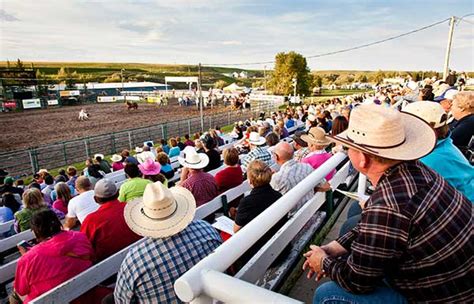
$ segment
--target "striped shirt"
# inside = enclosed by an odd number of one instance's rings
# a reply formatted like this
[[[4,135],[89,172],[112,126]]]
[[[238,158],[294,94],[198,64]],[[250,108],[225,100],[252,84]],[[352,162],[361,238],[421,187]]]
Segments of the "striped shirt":
[[[265,149],[261,146],[257,146],[252,150],[245,156],[241,162],[241,167],[244,173],[245,172],[247,171],[247,167],[250,162],[254,160],[260,160],[264,162],[268,165],[271,166],[273,162],[272,163],[272,158],[270,153]]]
[[[474,289],[472,276],[474,248],[473,236],[472,204],[459,192],[452,187],[440,176],[418,161],[402,162],[393,167],[382,176],[376,189],[367,202],[358,225],[353,230],[336,240],[351,253],[346,259],[325,258],[323,268],[340,286],[353,293],[363,293],[370,292],[385,279],[390,286],[400,293],[410,302],[445,303],[472,302]]]
[[[296,160],[292,159],[283,164],[278,172],[272,175],[272,178],[270,184],[274,190],[278,191],[283,195],[293,188],[301,181],[314,171],[310,165],[306,164],[298,163]],[[314,196],[314,191],[310,191],[305,195],[289,213],[290,217],[293,214],[310,199]]]
[[[184,230],[171,237],[154,239],[146,238],[144,242],[130,249],[120,267],[114,294],[115,303],[181,303],[174,291],[173,284],[177,279],[201,260],[214,251],[222,242],[218,232],[209,224],[201,220],[195,220]]]
[[[302,147],[302,148],[294,152],[294,159],[299,162],[309,154],[310,152],[308,147]]]

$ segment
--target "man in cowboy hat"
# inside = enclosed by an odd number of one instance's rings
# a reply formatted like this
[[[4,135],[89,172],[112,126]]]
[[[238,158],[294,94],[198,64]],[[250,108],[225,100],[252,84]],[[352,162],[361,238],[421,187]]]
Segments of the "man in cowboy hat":
[[[387,302],[393,303],[416,302],[472,302],[472,279],[470,275],[473,266],[472,221],[472,204],[440,176],[417,160],[431,152],[435,146],[436,137],[432,128],[418,117],[374,104],[366,104],[353,110],[347,131],[332,137],[332,140],[347,147],[350,160],[356,169],[367,176],[376,189],[366,203],[359,224],[349,232],[325,246],[311,246],[311,251],[307,252],[304,268],[310,267],[309,278],[316,272],[319,276],[328,275],[332,281],[323,284],[316,290],[314,303],[322,303],[329,299],[344,299],[352,303]]]
[[[196,203],[191,192],[179,186],[168,189],[160,183],[154,183],[147,186],[143,197],[135,200],[127,204],[125,210],[125,219],[130,228],[136,233],[144,237],[144,241],[130,250],[122,263],[120,268],[114,293],[115,303],[178,303],[179,301],[174,291],[173,284],[179,277],[216,249],[222,242],[218,233],[210,224],[201,220],[193,220],[196,207]]]
[[[81,226],[80,231],[86,234],[91,243],[94,250],[94,260],[98,262],[108,257],[131,244],[139,240],[141,237],[132,231],[126,224],[124,216],[125,203],[118,201],[118,189],[113,181],[103,178],[97,182],[94,188],[94,201],[101,206],[94,212],[88,214]]]
[[[266,141],[264,137],[260,136],[258,132],[251,132],[249,136],[248,141],[250,148],[250,152],[243,158],[242,163],[242,168],[243,172],[246,172],[248,164],[252,161],[257,159],[262,161],[266,163],[269,167],[272,163],[272,159],[271,155],[267,150],[263,149],[263,145],[265,145]]]
[[[209,163],[209,157],[204,153],[197,153],[193,147],[187,147],[184,151],[184,157],[178,157],[179,163],[184,167],[181,176],[180,186],[190,191],[196,200],[196,205],[199,206],[206,203],[214,198],[218,195],[218,186],[213,176],[203,170]]]

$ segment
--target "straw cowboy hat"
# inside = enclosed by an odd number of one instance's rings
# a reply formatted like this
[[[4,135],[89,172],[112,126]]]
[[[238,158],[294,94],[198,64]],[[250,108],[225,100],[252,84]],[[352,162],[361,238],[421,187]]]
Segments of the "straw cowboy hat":
[[[115,155],[112,155],[111,160],[113,162],[118,162],[122,161],[122,156],[117,154],[113,154]]]
[[[420,101],[408,104],[407,106],[403,108],[403,112],[409,113],[414,115],[422,119],[429,124],[435,129],[446,125],[448,120],[448,116],[441,105],[438,103],[430,101]]]
[[[143,175],[156,175],[160,173],[161,167],[160,163],[156,162],[151,158],[149,158],[143,163],[138,165],[138,166],[140,170]]]
[[[262,145],[266,143],[266,142],[265,138],[260,136],[257,132],[251,132],[249,136],[248,141],[249,144],[258,145]]]
[[[185,229],[189,224],[193,220],[196,208],[196,202],[191,192],[183,187],[178,186],[168,189],[159,182],[147,184],[144,192],[143,197],[137,198],[126,204],[124,214],[126,222],[130,229],[139,235],[154,238],[165,238],[176,234]]]
[[[308,134],[305,134],[301,135],[301,139],[307,143],[309,144],[325,146],[330,144],[331,142],[326,136],[324,129],[323,129],[319,127],[314,127],[309,130]]]
[[[349,125],[347,130],[335,136],[329,136],[332,141],[369,154],[385,158],[396,160],[413,160],[418,159],[428,154],[434,149],[436,142],[436,136],[434,130],[423,120],[411,114],[397,111],[397,110],[380,106],[373,104],[363,104],[354,109],[351,114]]]
[[[193,149],[187,149],[182,151],[186,153],[184,153],[184,157],[180,156],[178,158],[178,162],[184,167],[192,169],[201,169],[205,167],[209,164],[209,157],[204,153],[198,153]]]

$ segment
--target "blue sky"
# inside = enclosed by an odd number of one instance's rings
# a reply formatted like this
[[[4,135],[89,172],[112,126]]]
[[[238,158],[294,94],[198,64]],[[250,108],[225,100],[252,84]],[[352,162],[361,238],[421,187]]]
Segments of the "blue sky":
[[[0,60],[20,58],[24,60],[53,61],[180,63],[186,64],[207,63],[230,63],[272,61],[277,52],[293,50],[307,56],[346,48],[400,34],[447,18],[454,15],[459,17],[474,12],[474,1],[403,1],[274,1],[240,0],[228,1],[206,0],[131,1],[47,0],[0,0]],[[383,69],[402,70],[441,70],[443,66],[448,30],[448,22],[413,35],[368,48],[331,56],[308,60],[311,69],[346,69],[369,70]],[[456,70],[474,70],[474,15],[456,25],[450,66]],[[254,65],[247,68],[263,68],[263,65]],[[268,70],[273,65],[267,64]]]

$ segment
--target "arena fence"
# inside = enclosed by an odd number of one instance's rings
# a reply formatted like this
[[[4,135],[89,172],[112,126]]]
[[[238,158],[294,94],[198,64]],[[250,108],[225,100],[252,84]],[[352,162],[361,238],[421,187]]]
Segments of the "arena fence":
[[[195,133],[201,131],[201,122],[199,116],[176,121],[172,121],[146,127],[130,129],[106,134],[44,145],[34,148],[4,152],[0,153],[0,168],[4,169],[14,176],[25,176],[30,175],[42,168],[53,169],[83,161],[97,153],[108,155],[127,149],[133,150],[136,146],[142,146],[145,141],[152,140],[156,143],[161,139]],[[237,121],[259,116],[260,112],[268,113],[277,109],[282,103],[273,101],[253,102],[250,109],[236,110],[204,117],[204,129],[232,124]]]

